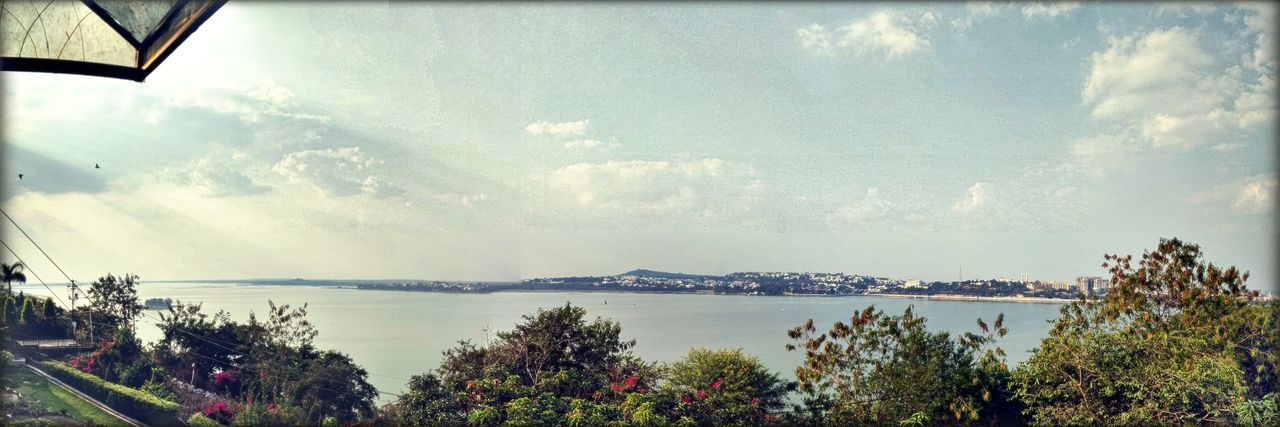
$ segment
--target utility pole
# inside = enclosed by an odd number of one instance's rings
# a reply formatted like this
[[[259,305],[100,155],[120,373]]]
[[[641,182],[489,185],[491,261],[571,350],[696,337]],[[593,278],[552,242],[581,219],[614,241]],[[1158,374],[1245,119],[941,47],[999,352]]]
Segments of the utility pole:
[[[70,300],[71,302],[69,315],[72,320],[72,337],[74,340],[77,327],[77,323],[75,317],[75,305],[78,297],[78,293],[75,282],[71,281],[67,286]]]

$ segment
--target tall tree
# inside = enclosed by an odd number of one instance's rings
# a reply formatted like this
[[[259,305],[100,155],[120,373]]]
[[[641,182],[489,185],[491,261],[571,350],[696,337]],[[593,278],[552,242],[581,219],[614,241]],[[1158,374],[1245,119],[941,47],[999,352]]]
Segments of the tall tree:
[[[11,264],[0,263],[0,278],[6,285],[7,291],[10,295],[12,292],[12,282],[25,283],[27,279],[23,271],[25,270],[25,265],[19,261]]]
[[[998,315],[992,328],[979,319],[981,334],[967,333],[954,340],[947,332],[931,332],[925,326],[926,320],[909,307],[902,315],[890,316],[872,306],[853,315],[848,324],[837,322],[826,333],[819,333],[811,320],[787,332],[799,345],[787,344],[787,350],[803,350],[805,361],[796,371],[800,391],[805,395],[804,403],[814,420],[835,424],[894,424],[997,421],[1005,417],[1010,405],[1004,384],[1008,375],[1003,351],[993,344],[1008,331],[1003,326],[1003,315]]]
[[[95,323],[107,325],[111,332],[121,327],[132,328],[133,322],[141,313],[143,307],[138,298],[136,288],[138,276],[130,274],[119,276],[109,274],[94,281],[89,290],[89,295]]]
[[[1162,239],[1154,251],[1146,252],[1136,263],[1132,256],[1107,255],[1104,267],[1110,268],[1112,291],[1102,299],[1081,299],[1064,307],[1048,336],[1029,360],[1014,372],[1013,383],[1018,397],[1027,404],[1027,413],[1036,424],[1195,424],[1240,422],[1241,408],[1257,407],[1250,402],[1263,402],[1277,392],[1276,368],[1280,354],[1280,303],[1259,301],[1257,292],[1245,287],[1249,273],[1205,262],[1199,246],[1174,239]]]

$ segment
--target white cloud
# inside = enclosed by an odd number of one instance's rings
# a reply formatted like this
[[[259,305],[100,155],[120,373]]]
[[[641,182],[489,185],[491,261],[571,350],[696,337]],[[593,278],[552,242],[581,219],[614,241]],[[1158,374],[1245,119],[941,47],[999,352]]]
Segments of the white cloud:
[[[551,193],[553,199],[566,202],[564,210],[581,214],[613,216],[676,216],[695,219],[712,219],[736,212],[749,211],[756,201],[762,187],[755,170],[749,166],[719,159],[709,158],[684,161],[610,161],[602,163],[578,163],[533,177]]]
[[[1002,4],[991,2],[966,2],[965,7],[966,14],[962,17],[956,18],[950,21],[951,26],[959,30],[963,31],[970,28],[977,22],[996,15],[1004,8]]]
[[[1276,192],[1278,184],[1276,173],[1269,173],[1260,175],[1246,177],[1191,196],[1189,201],[1193,203],[1210,204],[1229,208],[1237,212],[1247,214],[1262,214],[1273,213],[1276,207]]]
[[[1153,113],[1180,114],[1210,110],[1222,104],[1227,98],[1226,89],[1230,87],[1220,78],[1212,78],[1214,59],[1202,46],[1193,33],[1178,26],[1167,30],[1159,30],[1140,36],[1114,37],[1109,40],[1107,50],[1092,54],[1090,74],[1086,81],[1082,96],[1086,105],[1091,105],[1094,118],[1121,119]]]
[[[360,151],[359,146],[327,149],[304,150],[287,154],[273,166],[273,171],[288,178],[292,182],[301,182],[313,185],[326,196],[337,197],[364,194],[374,196],[386,196],[399,194],[404,192],[398,188],[385,183],[369,173],[371,168],[382,163]]]
[[[880,196],[880,188],[872,187],[867,189],[864,198],[843,205],[827,216],[828,222],[834,225],[863,225],[884,219],[891,207],[891,203]]]
[[[1218,8],[1214,3],[1202,2],[1188,2],[1165,2],[1156,4],[1156,11],[1157,15],[1163,15],[1168,13],[1172,13],[1184,18],[1188,13],[1197,14],[1204,14],[1212,12]]]
[[[220,113],[234,115],[246,122],[257,123],[272,118],[285,118],[318,121],[327,121],[327,117],[301,111],[297,107],[296,96],[292,90],[277,84],[271,79],[267,78],[251,84],[242,84],[235,88],[221,87],[183,87],[173,88],[164,104],[167,109],[190,107],[206,109]],[[153,111],[147,116],[147,121],[154,124],[164,120],[164,111]]]
[[[982,182],[975,182],[967,191],[966,196],[954,203],[952,207],[953,211],[961,213],[968,213],[985,205],[986,201],[986,184]]]
[[[569,149],[574,149],[579,148],[584,149],[607,148],[617,147],[617,146],[621,145],[615,142],[605,142],[595,139],[590,139],[585,138],[581,139],[575,139],[564,142],[564,148]]]
[[[1024,5],[1021,11],[1025,19],[1031,19],[1041,17],[1053,18],[1070,13],[1081,6],[1080,2],[1072,1],[1067,1],[1063,2],[1034,2]]]
[[[1231,208],[1244,212],[1253,213],[1266,213],[1274,211],[1277,180],[1275,174],[1252,177],[1247,180],[1240,186],[1230,204]]]
[[[797,36],[803,49],[813,54],[821,56],[834,56],[835,52],[835,46],[832,40],[833,35],[829,29],[822,25],[814,23],[797,30]]]
[[[1207,49],[1198,32],[1174,27],[1145,33],[1109,38],[1107,49],[1092,54],[1090,73],[1082,92],[1082,99],[1093,117],[1119,125],[1124,133],[1130,133],[1157,148],[1187,149],[1204,146],[1223,148],[1236,146],[1251,128],[1273,122],[1276,116],[1274,75],[1269,72],[1258,73],[1256,77],[1246,77],[1253,61],[1252,56],[1242,59],[1228,52],[1221,53]]]
[[[1154,147],[1189,147],[1213,139],[1215,135],[1220,135],[1227,123],[1228,113],[1220,109],[1216,109],[1205,114],[1184,116],[1173,116],[1158,114],[1143,123],[1141,129],[1142,135],[1148,139]]]
[[[446,193],[435,196],[435,199],[442,202],[461,206],[467,208],[471,208],[486,202],[489,197],[485,194],[470,194]]]
[[[1139,150],[1138,141],[1131,135],[1121,133],[1117,134],[1102,134],[1091,137],[1077,139],[1070,143],[1067,164],[1067,172],[1081,173],[1089,176],[1100,177],[1111,171],[1129,164],[1132,155]]]
[[[931,11],[917,14],[899,11],[881,10],[833,31],[822,25],[815,23],[797,30],[797,36],[802,47],[814,55],[831,56],[847,52],[859,56],[876,54],[891,59],[927,52],[931,49],[931,43],[923,33],[935,26],[937,18]]]
[[[1252,53],[1250,66],[1261,72],[1276,70],[1276,61],[1274,48],[1275,32],[1274,22],[1277,18],[1275,5],[1267,2],[1250,2],[1248,3],[1241,3],[1237,6],[1248,13],[1243,17],[1244,26],[1243,35],[1254,37],[1255,45]]]
[[[360,185],[360,192],[371,197],[390,197],[405,194],[404,190],[398,187],[388,184],[384,182],[376,176],[368,175]]]
[[[230,153],[216,152],[192,162],[183,169],[175,171],[165,171],[173,176],[173,181],[179,184],[191,185],[203,189],[205,195],[212,197],[253,195],[268,192],[270,188],[256,182],[245,173],[244,169],[250,157],[239,151]]]
[[[549,122],[540,122],[529,124],[525,129],[529,134],[537,136],[547,135],[552,136],[581,136],[585,134],[589,127],[589,120],[579,120],[581,121],[555,123]]]

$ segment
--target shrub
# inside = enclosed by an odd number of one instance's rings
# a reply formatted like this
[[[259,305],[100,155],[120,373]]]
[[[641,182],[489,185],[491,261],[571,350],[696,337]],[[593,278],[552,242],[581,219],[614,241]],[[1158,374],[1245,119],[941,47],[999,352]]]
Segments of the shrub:
[[[222,425],[217,422],[210,419],[206,417],[199,413],[194,414],[186,420],[187,427],[221,427]]]
[[[164,382],[147,382],[139,389],[161,399],[169,401],[177,401],[177,396]]]
[[[179,404],[162,399],[143,391],[112,383],[62,363],[53,361],[45,361],[40,364],[51,375],[125,414],[150,424],[159,425],[167,425],[176,423]]]
[[[728,349],[715,351],[704,349],[693,349],[685,358],[670,365],[665,389],[681,400],[677,412],[702,424],[759,424],[766,421],[769,413],[783,408],[789,385],[762,365],[757,358],[745,355],[738,349]]]
[[[206,406],[202,409],[201,414],[207,418],[224,425],[230,425],[236,416],[236,408],[225,402],[219,401]]]

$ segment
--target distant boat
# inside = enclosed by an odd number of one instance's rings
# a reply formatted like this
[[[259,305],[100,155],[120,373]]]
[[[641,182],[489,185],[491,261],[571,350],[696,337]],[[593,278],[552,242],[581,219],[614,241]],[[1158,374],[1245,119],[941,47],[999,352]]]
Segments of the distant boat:
[[[608,299],[604,300],[604,305],[607,305],[608,304],[607,300]]]

